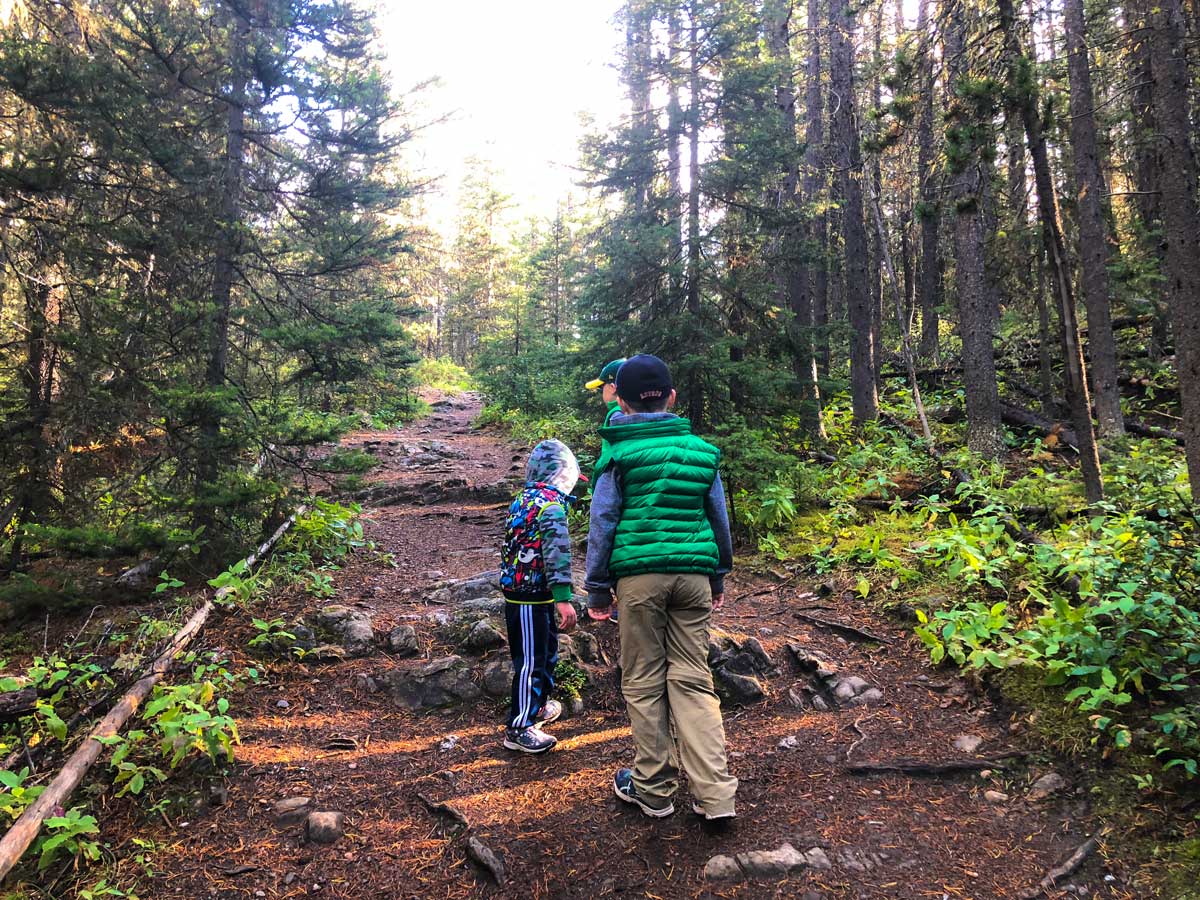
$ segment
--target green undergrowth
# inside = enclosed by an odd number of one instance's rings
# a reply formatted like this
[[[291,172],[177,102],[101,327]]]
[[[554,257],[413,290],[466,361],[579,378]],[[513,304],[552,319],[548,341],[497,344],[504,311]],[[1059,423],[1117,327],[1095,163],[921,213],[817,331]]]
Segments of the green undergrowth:
[[[446,358],[422,358],[412,369],[412,378],[416,383],[427,389],[456,394],[475,389],[474,381],[469,372],[461,366]]]
[[[800,564],[816,576],[837,572],[861,598],[910,620],[933,665],[961,667],[986,680],[1025,724],[1038,746],[1080,760],[1093,793],[1095,813],[1118,835],[1139,835],[1135,859],[1162,863],[1148,888],[1164,895],[1200,877],[1195,855],[1197,821],[1179,797],[1195,791],[1200,765],[1200,524],[1191,505],[1182,454],[1172,445],[1150,439],[1115,442],[1104,465],[1106,502],[1087,507],[1077,473],[1048,441],[1008,434],[1009,457],[1004,464],[982,462],[956,447],[954,427],[937,429],[945,461],[940,465],[908,436],[879,422],[855,433],[843,408],[834,406],[825,418],[830,440],[820,449],[837,457],[831,464],[780,429],[772,449],[788,458],[768,475],[746,478],[732,499],[741,532],[768,562]],[[1044,543],[1024,542],[1013,527],[1019,520]],[[967,472],[970,485],[957,484],[950,467]],[[1137,825],[1152,819],[1157,827],[1141,835]]]
[[[589,419],[570,409],[564,409],[542,413],[530,412],[518,409],[508,409],[494,403],[485,406],[476,420],[476,424],[482,427],[493,426],[503,428],[513,440],[523,445],[531,447],[543,440],[554,438],[565,442],[576,455],[583,471],[587,473],[597,460],[600,443],[597,431],[604,414],[598,409],[596,419]]]
[[[176,774],[192,771],[199,761],[217,772],[232,763],[239,735],[231,709],[241,691],[260,676],[256,666],[238,664],[226,650],[198,650],[185,653],[172,676],[160,682],[123,733],[105,740],[108,765],[94,770],[89,783],[75,796],[83,801],[48,819],[17,873],[38,883],[72,873],[77,896],[136,897],[136,885],[105,870],[116,852],[101,836],[103,805],[97,799],[110,788],[117,797],[133,797],[147,817],[164,811],[179,799]],[[0,728],[0,761],[13,756],[17,764],[0,771],[0,830],[6,830],[41,793],[46,780],[91,726],[93,717],[102,716],[192,612],[196,599],[182,590],[184,583],[163,571],[156,589],[159,612],[96,635],[80,634],[56,651],[35,655],[30,664],[13,668],[0,659],[0,692],[35,687],[40,694],[33,712]],[[332,574],[356,551],[374,549],[363,537],[357,509],[317,499],[282,539],[272,555],[254,572],[241,561],[208,582],[221,593],[224,615],[243,616],[261,633],[256,612],[261,598],[286,585],[299,585],[318,601],[333,595]],[[36,754],[39,774],[33,774],[25,753]]]

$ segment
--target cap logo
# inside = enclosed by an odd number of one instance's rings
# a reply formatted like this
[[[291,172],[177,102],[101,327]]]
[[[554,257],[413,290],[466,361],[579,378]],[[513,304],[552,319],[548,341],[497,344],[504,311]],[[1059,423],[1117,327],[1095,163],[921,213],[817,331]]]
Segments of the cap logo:
[[[661,398],[665,392],[658,390],[642,391],[639,395],[639,399],[644,400],[650,398]]]

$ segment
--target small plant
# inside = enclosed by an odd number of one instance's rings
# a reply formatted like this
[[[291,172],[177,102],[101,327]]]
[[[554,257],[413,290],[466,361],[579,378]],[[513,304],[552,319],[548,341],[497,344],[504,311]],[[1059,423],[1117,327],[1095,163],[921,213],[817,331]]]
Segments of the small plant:
[[[6,825],[11,825],[42,792],[45,788],[39,785],[25,786],[31,772],[27,767],[17,772],[0,769],[0,785],[4,790],[0,792],[0,817],[6,820]]]
[[[296,636],[285,628],[286,623],[283,618],[276,618],[269,621],[257,618],[252,618],[252,623],[257,632],[248,642],[247,646],[255,649],[264,647],[269,648],[275,647],[281,642],[296,640]]]
[[[308,592],[312,595],[319,598],[329,598],[334,596],[336,592],[333,582],[333,576],[325,572],[318,570],[309,573],[309,581],[307,587]]]
[[[229,605],[244,605],[250,602],[256,594],[258,587],[255,576],[250,572],[245,559],[239,561],[214,578],[208,581],[209,586],[215,588],[222,603]]]
[[[96,817],[85,813],[81,807],[75,807],[58,816],[49,817],[42,822],[45,833],[35,844],[34,849],[39,854],[38,870],[43,871],[63,851],[92,863],[100,858],[100,844],[87,836],[99,833]]]
[[[581,697],[583,690],[586,686],[588,679],[587,673],[573,661],[564,659],[559,661],[556,666],[554,675],[556,688],[567,698],[574,699]]]
[[[172,576],[164,569],[158,576],[159,581],[155,588],[154,593],[158,595],[171,590],[175,590],[184,586],[184,582]]]

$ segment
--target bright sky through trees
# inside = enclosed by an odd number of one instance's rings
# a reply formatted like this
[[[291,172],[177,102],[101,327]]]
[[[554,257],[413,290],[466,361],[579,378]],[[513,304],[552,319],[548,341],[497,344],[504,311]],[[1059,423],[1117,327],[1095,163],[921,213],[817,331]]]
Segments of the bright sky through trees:
[[[620,117],[626,101],[615,67],[623,34],[613,18],[620,3],[615,0],[530,0],[435,2],[381,2],[380,29],[398,89],[438,76],[440,83],[428,90],[420,108],[429,120],[450,112],[450,121],[423,130],[414,144],[413,155],[422,175],[443,175],[438,194],[427,198],[432,218],[444,220],[453,217],[454,195],[467,159],[475,156],[492,164],[500,187],[511,194],[518,214],[552,215],[557,201],[573,189],[578,139],[584,131],[580,114],[589,115],[601,126]]]

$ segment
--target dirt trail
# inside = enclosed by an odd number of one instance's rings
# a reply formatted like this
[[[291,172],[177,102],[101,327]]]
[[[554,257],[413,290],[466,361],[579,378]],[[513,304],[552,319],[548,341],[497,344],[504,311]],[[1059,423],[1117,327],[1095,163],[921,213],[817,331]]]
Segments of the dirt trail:
[[[237,769],[211,803],[150,830],[130,819],[128,829],[159,843],[150,897],[301,897],[644,897],[973,898],[1019,898],[1083,841],[1084,801],[1066,769],[1067,787],[1040,803],[1025,799],[1030,783],[1049,769],[1036,763],[986,777],[971,772],[930,777],[849,774],[845,763],[913,758],[942,762],[1028,751],[994,707],[948,673],[930,670],[905,627],[878,615],[838,589],[825,599],[803,598],[812,585],[730,580],[731,603],[715,618],[717,627],[758,639],[779,671],[764,678],[768,698],[725,715],[732,768],[741,781],[738,824],[727,834],[713,834],[683,808],[667,820],[648,821],[610,795],[611,772],[630,758],[627,725],[612,667],[595,667],[582,714],[554,725],[560,746],[546,757],[514,757],[497,741],[504,702],[491,698],[422,714],[403,710],[362,678],[412,668],[449,653],[470,655],[448,643],[436,626],[452,609],[426,602],[432,582],[470,576],[496,567],[503,515],[501,482],[520,469],[524,452],[469,426],[479,404],[470,397],[396,433],[355,433],[345,444],[373,450],[385,463],[370,476],[377,504],[366,508],[366,535],[393,558],[394,568],[362,555],[335,577],[336,601],[365,611],[380,634],[403,622],[416,627],[422,656],[404,661],[385,652],[330,664],[272,662],[263,681],[242,698]],[[788,697],[815,683],[795,666],[787,644],[818,652],[881,691],[881,703],[823,711],[798,709]],[[777,848],[786,841],[801,851],[820,846],[833,867],[740,884],[705,882],[704,865],[714,854]],[[314,807],[346,814],[346,835],[331,846],[306,842],[302,827],[276,825],[273,803],[297,795],[314,798]],[[465,836],[452,834],[417,796],[451,804],[469,820],[471,833],[502,855],[508,880],[497,889],[465,858]],[[1045,896],[1133,897],[1104,880],[1103,859],[1093,856],[1070,882],[1080,893],[1051,892]],[[813,616],[853,624],[889,639],[891,644],[864,643],[793,615],[802,606]],[[289,617],[318,604],[297,589],[272,599],[260,615]],[[410,467],[415,444],[433,440],[447,462]],[[244,648],[248,634],[220,624],[209,642]],[[584,625],[616,659],[615,626]],[[982,739],[973,754],[954,747],[959,735]],[[984,798],[993,789],[1009,799]]]

